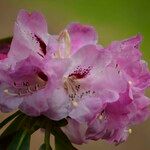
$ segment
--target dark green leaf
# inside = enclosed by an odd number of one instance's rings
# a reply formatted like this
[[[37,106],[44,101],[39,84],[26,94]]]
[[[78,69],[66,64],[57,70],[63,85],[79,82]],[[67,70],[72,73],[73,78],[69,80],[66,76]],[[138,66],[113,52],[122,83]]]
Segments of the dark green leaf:
[[[55,149],[58,150],[77,150],[72,144],[70,141],[60,128],[53,127],[51,131],[52,133],[55,137]]]
[[[24,120],[25,115],[22,114],[20,115],[15,119],[14,120],[4,131],[0,136],[0,147],[4,147],[3,148],[1,148],[5,150],[8,146],[14,137],[15,135],[18,131],[22,122],[22,120]]]
[[[29,150],[30,148],[30,139],[31,135],[26,131],[28,130],[21,130],[17,132],[13,139],[8,147],[8,149],[6,150]]]
[[[59,121],[55,121],[55,125],[59,127],[62,127],[67,125],[68,123],[66,119],[63,119]]]
[[[12,37],[7,37],[9,38],[0,39],[0,53],[5,54],[7,54],[10,48],[11,43],[12,39]]]
[[[12,37],[8,37],[6,38],[0,39],[0,44],[5,44],[6,43],[10,44],[12,40]]]
[[[41,145],[39,149],[40,150],[45,150],[46,148],[46,147],[45,143]]]
[[[19,130],[20,127],[22,122],[24,121],[25,117],[25,116],[26,115],[22,114],[20,115],[16,118],[14,120],[4,131],[0,136],[0,140],[3,138],[13,134],[14,133],[18,130]]]
[[[39,150],[52,150],[51,146],[50,145],[50,135],[51,127],[52,127],[50,123],[48,121],[47,124],[45,126],[45,132],[44,143],[41,145]]]
[[[51,124],[48,123],[46,124],[45,135],[44,141],[45,145],[45,150],[52,150],[52,149],[50,145],[50,136],[51,126],[52,128]]]
[[[20,114],[22,113],[19,111],[18,111],[16,112],[10,116],[0,123],[0,129],[4,126],[9,122]]]
[[[45,143],[41,145],[39,149],[40,150],[47,150],[46,148],[46,144]],[[50,148],[49,146],[50,149],[49,150],[52,150],[51,146]]]
[[[24,150],[29,149],[29,144],[27,143],[30,143],[29,138],[30,140],[30,135],[36,131],[36,130],[40,128],[40,124],[39,119],[38,121],[36,117],[31,117],[25,115],[25,114],[21,114],[14,119],[14,120],[5,130],[0,136],[0,148],[1,146],[3,150],[8,149],[8,146],[9,146],[9,150],[13,145],[13,149],[16,150],[17,146],[15,149],[16,144],[15,146],[14,142],[15,144],[14,140],[18,141],[21,140],[20,143],[20,147],[19,145],[18,150],[22,149]]]
[[[0,139],[0,150],[6,150],[8,146],[11,142],[17,132],[15,132],[13,133],[8,135]]]

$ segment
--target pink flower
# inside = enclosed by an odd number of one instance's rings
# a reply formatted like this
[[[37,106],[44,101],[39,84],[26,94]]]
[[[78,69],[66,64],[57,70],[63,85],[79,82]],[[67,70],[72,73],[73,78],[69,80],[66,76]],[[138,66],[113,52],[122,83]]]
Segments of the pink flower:
[[[102,102],[97,99],[99,98],[95,96],[95,94],[103,96],[103,94],[94,92],[94,84],[87,81],[88,80],[93,80],[91,75],[91,79],[89,78],[92,71],[96,71],[99,66],[102,71],[109,63],[109,54],[102,51],[100,52],[101,47],[95,45],[96,39],[96,34],[93,28],[88,26],[74,23],[76,24],[70,25],[68,30],[63,31],[57,38],[58,40],[50,38],[48,46],[49,52],[49,57],[46,57],[45,61],[45,67],[50,68],[49,73],[51,74],[53,73],[56,79],[55,82],[59,83],[57,92],[53,92],[53,97],[56,99],[60,99],[60,95],[63,103],[67,102],[66,106],[68,107],[68,112],[67,112],[70,117],[76,116],[79,120],[90,119],[93,110],[95,112],[101,105]],[[105,89],[104,93],[109,93],[112,97],[112,101],[115,101],[117,95],[116,91]],[[71,37],[82,38],[79,44],[75,43],[77,41],[71,40]],[[51,114],[51,108],[44,114],[53,118]],[[49,101],[50,107],[53,107],[53,101]],[[61,114],[66,113],[66,109],[62,109]],[[77,45],[76,50],[75,52],[73,46]],[[92,106],[91,103],[92,99],[95,99]],[[58,103],[62,103],[59,100]],[[104,98],[104,102],[105,100],[107,98]],[[53,41],[55,44],[54,46]],[[57,110],[60,111],[61,109]]]
[[[118,70],[109,66],[111,62],[111,55],[109,51],[105,51],[100,45],[96,45],[97,38],[95,31],[92,27],[76,23],[72,24],[58,36],[49,39],[48,48],[48,54],[45,60],[45,67],[50,68],[49,73],[51,74],[53,73],[56,79],[55,82],[59,83],[58,88],[63,88],[63,90],[58,91],[52,96],[56,99],[60,99],[60,94],[63,102],[67,101],[68,112],[68,116],[82,122],[89,121],[93,118],[95,113],[101,108],[106,101],[110,103],[116,101],[119,97],[119,93],[125,91],[127,86],[127,83],[122,74],[118,74]],[[52,117],[50,109],[44,114]],[[49,101],[51,107],[53,105],[53,101]],[[61,112],[63,115],[66,109]]]
[[[107,52],[111,55],[110,60],[111,63],[104,67],[104,70],[99,74],[93,73],[91,72],[90,76],[96,75],[95,76],[92,81],[92,85],[94,85],[98,90],[103,91],[103,88],[114,90],[118,93],[117,99],[114,101],[108,101],[108,94],[103,94],[107,97],[107,101],[104,101],[103,105],[99,105],[99,109],[94,109],[97,110],[92,112],[89,120],[83,120],[79,119],[80,114],[85,114],[80,112],[85,111],[82,109],[77,111],[74,116],[68,119],[69,124],[63,128],[64,131],[73,143],[80,144],[85,143],[90,140],[104,139],[108,141],[113,142],[117,144],[124,142],[127,138],[129,134],[132,130],[130,128],[131,125],[139,123],[149,118],[150,112],[149,107],[150,103],[150,99],[144,95],[144,91],[150,86],[150,73],[148,69],[143,60],[141,60],[141,55],[139,50],[138,50],[141,39],[140,35],[126,40],[119,42],[114,42],[108,47],[103,49],[103,51]],[[102,101],[103,99],[100,95],[98,100]],[[120,75],[122,80],[117,80]],[[92,106],[94,99],[89,105]],[[76,124],[76,129],[73,129],[75,124]],[[113,72],[116,73],[113,77]],[[116,81],[115,76],[117,79]],[[89,110],[92,111],[92,109]]]
[[[30,14],[22,9],[19,14],[16,21],[15,26],[13,40],[8,54],[7,55],[7,59],[2,60],[0,64],[1,65],[0,74],[0,83],[1,81],[0,87],[1,91],[0,106],[1,111],[6,112],[10,111],[19,107],[20,110],[27,114],[32,116],[36,116],[40,115],[44,112],[49,109],[48,101],[51,97],[52,90],[55,86],[49,78],[52,78],[52,75],[49,75],[45,69],[43,64],[44,62],[44,57],[47,53],[47,48],[46,44],[50,35],[48,35],[46,22],[42,15],[36,12]],[[66,116],[62,116],[63,119]],[[55,106],[55,101],[53,103]],[[55,107],[54,109],[56,109],[56,105]]]
[[[0,74],[1,78],[0,77],[1,85],[1,96],[0,100],[1,110],[4,111],[10,111],[19,107],[20,107],[24,110],[24,107],[22,107],[22,103],[26,103],[24,99],[28,99],[33,98],[32,103],[36,102],[38,106],[41,103],[40,109],[41,108],[43,112],[46,108],[47,103],[38,102],[39,101],[41,101],[39,95],[34,93],[38,89],[43,89],[43,83],[45,87],[45,78],[41,83],[40,79],[39,74],[41,71],[43,75],[44,74],[39,66],[42,66],[42,61],[41,63],[38,59],[46,51],[46,45],[44,42],[47,38],[47,28],[46,23],[44,19],[40,14],[35,12],[35,13],[30,14],[23,10],[18,14],[17,20],[15,24],[14,33],[13,39],[6,59],[5,58],[1,64],[0,62],[1,68]],[[34,110],[34,109],[30,112],[25,111],[28,114],[35,115],[42,111],[40,110]],[[30,103],[30,100],[28,100],[28,103]],[[37,106],[32,106],[36,108]],[[32,95],[31,97],[28,95]],[[36,87],[39,86],[41,87]]]
[[[3,66],[6,65],[6,68],[2,67],[1,74],[6,77],[1,79],[1,89],[3,100],[1,97],[0,102],[1,110],[6,112],[18,108],[25,113],[32,116],[37,116],[43,114],[54,120],[59,120],[69,115],[70,107],[70,101],[69,94],[66,94],[66,89],[65,85],[64,78],[59,78],[60,75],[67,71],[68,63],[70,63],[70,54],[73,53],[73,48],[71,48],[73,45],[77,45],[78,47],[79,48],[87,44],[91,44],[96,42],[96,34],[93,28],[88,26],[77,24],[73,24],[68,27],[68,31],[64,30],[59,36],[52,36],[47,33],[47,26],[45,21],[41,14],[35,12],[30,14],[22,9],[19,14],[16,21],[15,25],[13,41],[12,41],[9,53],[7,55],[7,59],[4,61]],[[70,37],[78,38],[82,38],[79,44],[75,44],[74,40],[70,39]],[[61,82],[63,82],[63,87],[62,85]],[[42,80],[41,77],[41,73],[42,75]]]
[[[92,115],[98,112],[100,108],[102,109],[104,103],[108,102],[110,103],[116,101],[119,97],[118,93],[123,91],[126,89],[127,83],[122,75],[118,74],[117,70],[109,67],[110,62],[110,58],[109,53],[102,50],[99,46],[93,45],[86,45],[81,48],[73,54],[67,55],[65,59],[63,55],[60,50],[59,55],[53,54],[52,56],[57,59],[51,59],[45,63],[45,68],[52,68],[48,71],[54,73],[56,77],[56,81],[59,83],[59,87],[63,87],[63,91],[58,91],[53,95],[56,99],[60,99],[60,94],[62,100],[68,100],[68,116],[82,122],[82,121],[86,122],[90,121],[94,116]],[[49,110],[45,113],[48,115],[52,112]],[[50,101],[52,107],[53,105],[53,101]],[[68,62],[64,66],[64,61]],[[107,78],[109,75],[109,81]],[[64,114],[63,110],[61,113]],[[70,53],[73,52],[69,50]],[[61,60],[61,65],[60,63]]]
[[[140,96],[136,98],[135,97],[133,102],[131,99],[123,94],[122,96],[124,95],[124,99],[120,99],[117,101],[112,103],[108,103],[104,108],[104,110],[100,111],[96,116],[95,120],[94,120],[90,123],[82,122],[82,123],[70,118],[68,118],[68,125],[65,127],[63,127],[63,130],[68,137],[73,143],[78,144],[86,143],[90,140],[95,140],[104,139],[112,143],[119,144],[127,140],[128,134],[132,133],[131,126],[144,121],[148,118],[150,114],[149,107],[150,103],[150,99],[144,96]]]
[[[15,23],[14,30],[14,34],[10,49],[9,54],[8,52],[9,62],[11,65],[11,66],[16,64],[18,62],[25,59],[29,56],[32,55],[35,57],[36,57],[41,60],[45,56],[47,52],[47,48],[48,38],[49,36],[46,22],[44,18],[41,14],[37,12],[29,13],[27,11],[23,10],[21,10],[18,15],[17,17],[17,21]]]
[[[146,62],[141,58],[142,55],[139,49],[142,38],[140,35],[137,35],[137,36],[121,41],[112,42],[112,43],[107,49],[112,53],[113,59],[113,63],[120,71],[125,72],[125,75],[131,87],[134,92],[138,92],[143,91],[150,86],[150,73],[147,66]]]
[[[5,112],[10,111],[19,107],[24,111],[24,107],[22,108],[22,104],[24,103],[33,107],[32,111],[30,112],[29,112],[25,110],[25,113],[32,115],[39,114],[39,112],[43,111],[48,108],[47,107],[46,99],[44,104],[42,101],[42,95],[46,93],[43,89],[46,85],[48,78],[43,72],[39,66],[41,66],[41,64],[37,62],[37,60],[32,57],[27,57],[29,58],[23,61],[22,61],[15,66],[15,70],[1,70],[1,86],[0,84],[1,90],[1,96],[0,100],[1,110]]]
[[[110,141],[111,141],[117,144],[122,142],[125,141],[128,136],[129,132],[131,132],[130,128],[129,130],[125,128],[118,128],[111,130],[105,128],[105,123],[101,124],[99,120],[96,120],[92,125],[88,126],[88,125],[84,123],[80,123],[72,119],[68,119],[68,124],[67,126],[62,128],[65,133],[71,141],[73,143],[77,144],[81,144],[89,142],[89,140],[95,140],[104,139]]]
[[[77,23],[73,23],[68,26],[58,35],[52,35],[48,34],[46,21],[42,15],[36,12],[30,13],[23,10],[18,15],[14,30],[14,36],[8,53],[4,56],[3,52],[0,56],[0,111],[7,112],[18,108],[23,112],[31,116],[35,116],[44,115],[54,120],[59,120],[63,118],[68,118],[68,125],[63,128],[64,131],[72,142],[77,144],[81,144],[90,140],[104,139],[108,141],[118,144],[126,140],[131,131],[130,126],[141,122],[145,120],[149,117],[150,113],[148,108],[150,104],[149,98],[144,95],[144,91],[150,86],[150,73],[146,64],[141,58],[141,54],[139,50],[139,45],[141,41],[141,36],[136,36],[126,40],[113,42],[109,46],[105,48],[97,44],[97,34],[93,27]]]

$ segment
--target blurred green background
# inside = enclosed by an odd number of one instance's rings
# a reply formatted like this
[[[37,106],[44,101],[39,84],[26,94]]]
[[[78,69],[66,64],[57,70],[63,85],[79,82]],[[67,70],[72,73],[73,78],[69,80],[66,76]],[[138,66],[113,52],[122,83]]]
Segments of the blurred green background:
[[[113,40],[121,40],[137,34],[138,33],[143,34],[143,41],[141,49],[142,49],[144,59],[146,59],[150,64],[150,50],[149,46],[150,42],[150,0],[0,0],[0,38],[6,37],[12,35],[14,22],[17,14],[20,9],[26,9],[30,11],[34,11],[33,10],[42,12],[45,16],[47,20],[49,28],[49,32],[53,34],[58,34],[68,23],[73,22],[80,22],[85,24],[89,24],[95,27],[99,35],[99,42],[105,46]],[[130,136],[127,142],[117,147],[107,144],[109,143],[99,141],[97,142],[91,142],[90,144],[79,146],[79,150],[92,150],[90,149],[99,150],[146,150],[150,150],[150,121],[147,122],[136,127],[134,127],[133,132]],[[42,134],[38,132],[34,137],[31,150],[35,150],[38,149],[38,146],[41,141]],[[0,120],[6,117],[6,116],[2,114]]]

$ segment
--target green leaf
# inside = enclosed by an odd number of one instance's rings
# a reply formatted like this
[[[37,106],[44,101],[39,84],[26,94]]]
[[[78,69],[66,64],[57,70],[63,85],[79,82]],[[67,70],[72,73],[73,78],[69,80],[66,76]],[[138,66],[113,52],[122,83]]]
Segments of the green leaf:
[[[45,126],[45,132],[44,143],[41,145],[39,150],[52,150],[51,146],[50,145],[50,133],[52,125],[48,122],[47,123]]]
[[[39,149],[40,150],[47,150],[46,148],[46,144],[45,143],[41,145]],[[52,150],[51,146],[50,148],[49,146],[50,149],[49,150]]]
[[[52,133],[55,137],[55,149],[58,150],[77,150],[72,144],[70,141],[60,128],[53,127],[51,131]]]
[[[56,123],[54,124],[58,127],[62,127],[67,125],[68,123],[66,119],[64,119],[57,121],[52,121]]]
[[[10,48],[11,43],[12,39],[12,37],[7,37],[9,38],[0,39],[0,52],[3,54],[7,54]]]
[[[8,37],[6,38],[0,39],[0,44],[8,44],[6,43],[10,44],[12,40],[12,37]]]
[[[45,143],[41,145],[39,149],[40,150],[45,150],[46,148],[46,147]]]
[[[4,126],[9,122],[19,115],[20,114],[22,113],[19,111],[16,112],[10,116],[0,123],[0,129]]]
[[[25,115],[23,114],[20,115],[16,118],[14,120],[4,131],[0,136],[0,147],[3,147],[0,149],[7,149],[8,146],[14,137],[15,135],[18,131],[21,125],[23,120],[24,120]]]
[[[34,132],[40,128],[40,120],[36,120],[38,119],[35,117],[26,116],[25,114],[19,114],[14,120],[5,130],[0,136],[0,147],[1,149],[14,150],[28,150],[29,148],[30,141],[30,137]],[[17,144],[17,145],[15,144],[16,142]],[[17,143],[18,142],[20,143]]]
[[[15,132],[13,133],[8,135],[0,139],[0,150],[6,150],[8,146],[14,137],[17,132]]]
[[[45,150],[52,150],[51,146],[50,145],[50,136],[51,126],[52,128],[51,124],[47,123],[46,125],[45,134],[44,143],[45,141]]]
[[[19,129],[21,125],[25,119],[26,116],[23,114],[20,115],[16,118],[14,120],[4,131],[0,136],[0,140],[1,140],[6,137],[13,134],[14,133],[18,130],[19,130]]]
[[[50,131],[55,136],[56,142],[56,150],[61,150],[61,148],[65,149],[66,150],[75,150],[77,149],[73,147],[71,143],[68,139],[66,135],[64,134],[60,128],[61,127],[67,125],[68,121],[67,123],[66,119],[63,119],[59,121],[55,121],[51,120],[46,117],[42,116],[36,117],[31,117],[21,113],[21,114],[16,115],[16,119],[15,117],[15,113],[14,115],[9,117],[5,120],[2,122],[1,126],[6,123],[14,117],[15,118],[12,122],[4,131],[0,136],[0,147],[1,149],[14,150],[20,150],[29,149],[30,137],[34,132],[40,128],[44,128],[45,130],[45,136],[44,143],[41,147],[40,149],[47,150],[52,150],[51,146],[50,145]]]
[[[19,131],[18,131],[8,147],[8,149],[6,150],[29,150],[30,148],[30,141],[31,135],[26,131],[28,130],[21,130]]]

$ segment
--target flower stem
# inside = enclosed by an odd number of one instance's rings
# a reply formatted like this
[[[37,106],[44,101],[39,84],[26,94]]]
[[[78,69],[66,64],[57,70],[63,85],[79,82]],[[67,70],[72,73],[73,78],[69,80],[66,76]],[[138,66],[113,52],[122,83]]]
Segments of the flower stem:
[[[44,143],[45,141],[46,150],[52,150],[51,146],[50,145],[50,131],[51,127],[50,124],[47,124],[45,131],[45,136]]]

